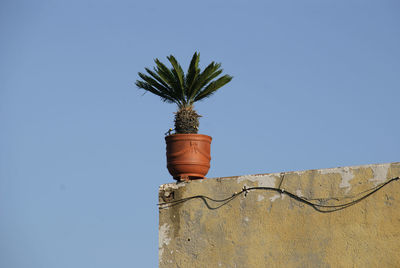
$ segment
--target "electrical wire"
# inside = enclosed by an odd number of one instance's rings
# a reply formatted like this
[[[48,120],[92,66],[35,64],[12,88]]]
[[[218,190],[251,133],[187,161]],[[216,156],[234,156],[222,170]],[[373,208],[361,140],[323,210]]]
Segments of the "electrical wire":
[[[365,193],[364,195],[358,198],[346,203],[335,205],[329,205],[319,204],[311,201],[309,201],[313,199],[308,199],[295,194],[280,188],[268,187],[248,187],[244,186],[241,191],[233,193],[231,196],[223,199],[215,199],[204,195],[200,195],[192,196],[176,200],[170,201],[165,202],[157,204],[159,207],[159,209],[163,209],[177,205],[188,201],[194,199],[201,199],[209,209],[217,209],[227,204],[243,193],[245,197],[250,191],[261,190],[268,191],[272,191],[284,194],[300,202],[310,206],[314,209],[319,212],[326,213],[338,211],[354,205],[365,199],[378,191],[387,185],[391,183],[400,179],[400,177],[396,177],[387,181],[372,188],[355,195],[351,197],[342,197],[343,199],[347,198],[351,198],[359,195]],[[211,201],[217,203],[222,203],[214,207],[210,205],[208,201]],[[328,198],[337,200],[340,198]],[[321,201],[322,199],[318,199]]]

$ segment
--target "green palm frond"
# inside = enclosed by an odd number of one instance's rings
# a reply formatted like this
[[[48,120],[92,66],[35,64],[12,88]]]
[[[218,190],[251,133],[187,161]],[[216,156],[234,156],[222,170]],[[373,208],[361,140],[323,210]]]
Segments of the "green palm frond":
[[[231,81],[233,77],[232,77],[228,75],[224,75],[215,81],[211,82],[205,89],[200,91],[195,97],[194,100],[194,102],[202,100],[202,99],[210,97],[212,95],[220,88]]]
[[[171,71],[173,74],[175,79],[178,83],[178,84],[180,91],[180,95],[183,100],[185,96],[184,73],[180,65],[172,54],[170,56],[166,58],[168,59],[173,67],[171,70]]]
[[[204,86],[210,81],[219,75],[221,72],[218,73],[220,65],[221,64],[216,64],[212,61],[204,70],[204,71],[199,74],[192,88],[191,94],[189,97],[190,101],[193,102],[195,97]]]
[[[138,72],[139,76],[142,80],[137,80],[135,84],[139,88],[143,89],[160,97],[163,101],[176,103],[180,107],[190,107],[196,102],[211,96],[220,88],[232,80],[232,76],[225,75],[215,80],[222,73],[221,64],[219,63],[211,62],[202,72],[199,67],[200,53],[195,52],[192,58],[186,74],[186,76],[181,66],[172,54],[167,57],[172,66],[171,70],[156,58],[155,60],[156,66],[153,71],[148,68],[144,68],[149,75]]]
[[[163,81],[162,80],[162,79],[155,74],[153,73],[154,77],[155,75],[155,80],[151,77],[139,72],[138,74],[140,78],[142,78],[143,81],[136,80],[136,84],[138,87],[150,92],[161,97],[163,101],[172,102],[176,103],[179,105],[181,104],[180,99],[180,98],[174,95],[172,91],[165,82],[161,83],[160,84],[157,80]]]
[[[162,92],[158,90],[146,82],[140,81],[136,81],[136,83],[135,83],[138,88],[141,88],[158,96],[161,97],[162,100],[166,102],[172,103],[176,103],[176,101],[167,94],[165,94]]]
[[[145,69],[147,72],[148,73],[161,84],[165,87],[169,89],[170,90],[171,90],[170,85],[167,84],[159,75],[148,68],[145,68]]]
[[[186,98],[189,99],[192,94],[193,90],[192,90],[194,82],[195,82],[200,72],[200,70],[198,66],[200,55],[199,53],[195,52],[190,63],[186,76],[185,81],[186,79],[186,85],[187,89],[186,94]]]
[[[175,91],[175,89],[177,86],[177,82],[172,72],[161,62],[160,62],[156,57],[155,62],[157,65],[158,66],[154,68],[155,72],[169,85],[169,87]]]

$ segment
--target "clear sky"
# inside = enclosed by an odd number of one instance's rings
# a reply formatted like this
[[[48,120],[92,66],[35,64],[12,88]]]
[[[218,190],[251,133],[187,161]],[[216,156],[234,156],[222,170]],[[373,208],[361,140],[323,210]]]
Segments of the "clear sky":
[[[224,72],[234,76],[233,80],[211,98],[197,104],[196,109],[201,114],[200,133],[212,135],[212,166],[207,177],[217,177],[379,163],[400,161],[400,109],[400,1],[309,0],[251,1],[224,0],[180,1],[114,1],[93,0],[45,1],[1,0],[0,8],[0,268],[63,268],[156,267],[158,262],[158,223],[157,194],[159,185],[173,182],[166,169],[164,133],[173,125],[174,105],[163,103],[156,96],[145,94],[134,86],[138,72],[154,65],[153,58],[166,62],[166,56],[173,54],[186,67],[195,50],[201,53],[200,67],[212,61],[221,62]]]

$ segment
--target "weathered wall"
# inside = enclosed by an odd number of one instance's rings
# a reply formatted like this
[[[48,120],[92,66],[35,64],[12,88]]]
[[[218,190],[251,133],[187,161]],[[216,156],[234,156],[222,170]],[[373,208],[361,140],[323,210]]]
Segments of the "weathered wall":
[[[244,193],[218,209],[212,209],[221,204],[209,201],[210,209],[202,199],[195,198],[171,207],[161,206],[159,217],[159,267],[400,267],[400,180],[392,182],[360,202],[354,205],[338,211],[327,213],[318,212],[313,207],[278,192],[259,190],[250,191],[245,197]],[[217,199],[221,199],[231,196],[235,192],[240,192],[243,186],[261,186],[281,188],[320,204],[341,204],[362,196],[366,191],[392,178],[400,176],[400,163],[393,163],[339,168],[221,178],[208,179],[186,183],[160,185],[159,202],[171,201],[192,196],[203,195]]]

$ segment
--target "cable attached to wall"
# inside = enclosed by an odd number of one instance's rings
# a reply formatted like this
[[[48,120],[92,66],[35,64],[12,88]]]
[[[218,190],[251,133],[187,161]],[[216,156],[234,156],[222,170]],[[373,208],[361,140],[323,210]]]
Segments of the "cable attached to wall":
[[[338,211],[354,205],[372,195],[387,185],[391,183],[400,179],[399,176],[391,179],[368,190],[362,192],[353,196],[353,197],[358,196],[361,194],[365,194],[358,198],[346,203],[335,205],[328,205],[320,204],[310,201],[311,199],[305,198],[280,188],[268,187],[248,187],[244,186],[241,191],[233,193],[231,196],[223,199],[216,199],[203,195],[198,195],[180,199],[157,204],[159,207],[159,209],[163,209],[181,204],[190,200],[195,199],[201,199],[209,209],[215,210],[227,204],[243,193],[245,197],[250,191],[261,190],[268,191],[272,191],[287,195],[291,198],[310,206],[319,212],[324,213],[328,213]],[[208,203],[211,201],[217,203],[219,203],[219,205],[213,207]],[[347,199],[352,197],[343,197],[343,199]],[[339,198],[329,198],[338,200],[340,202]]]

